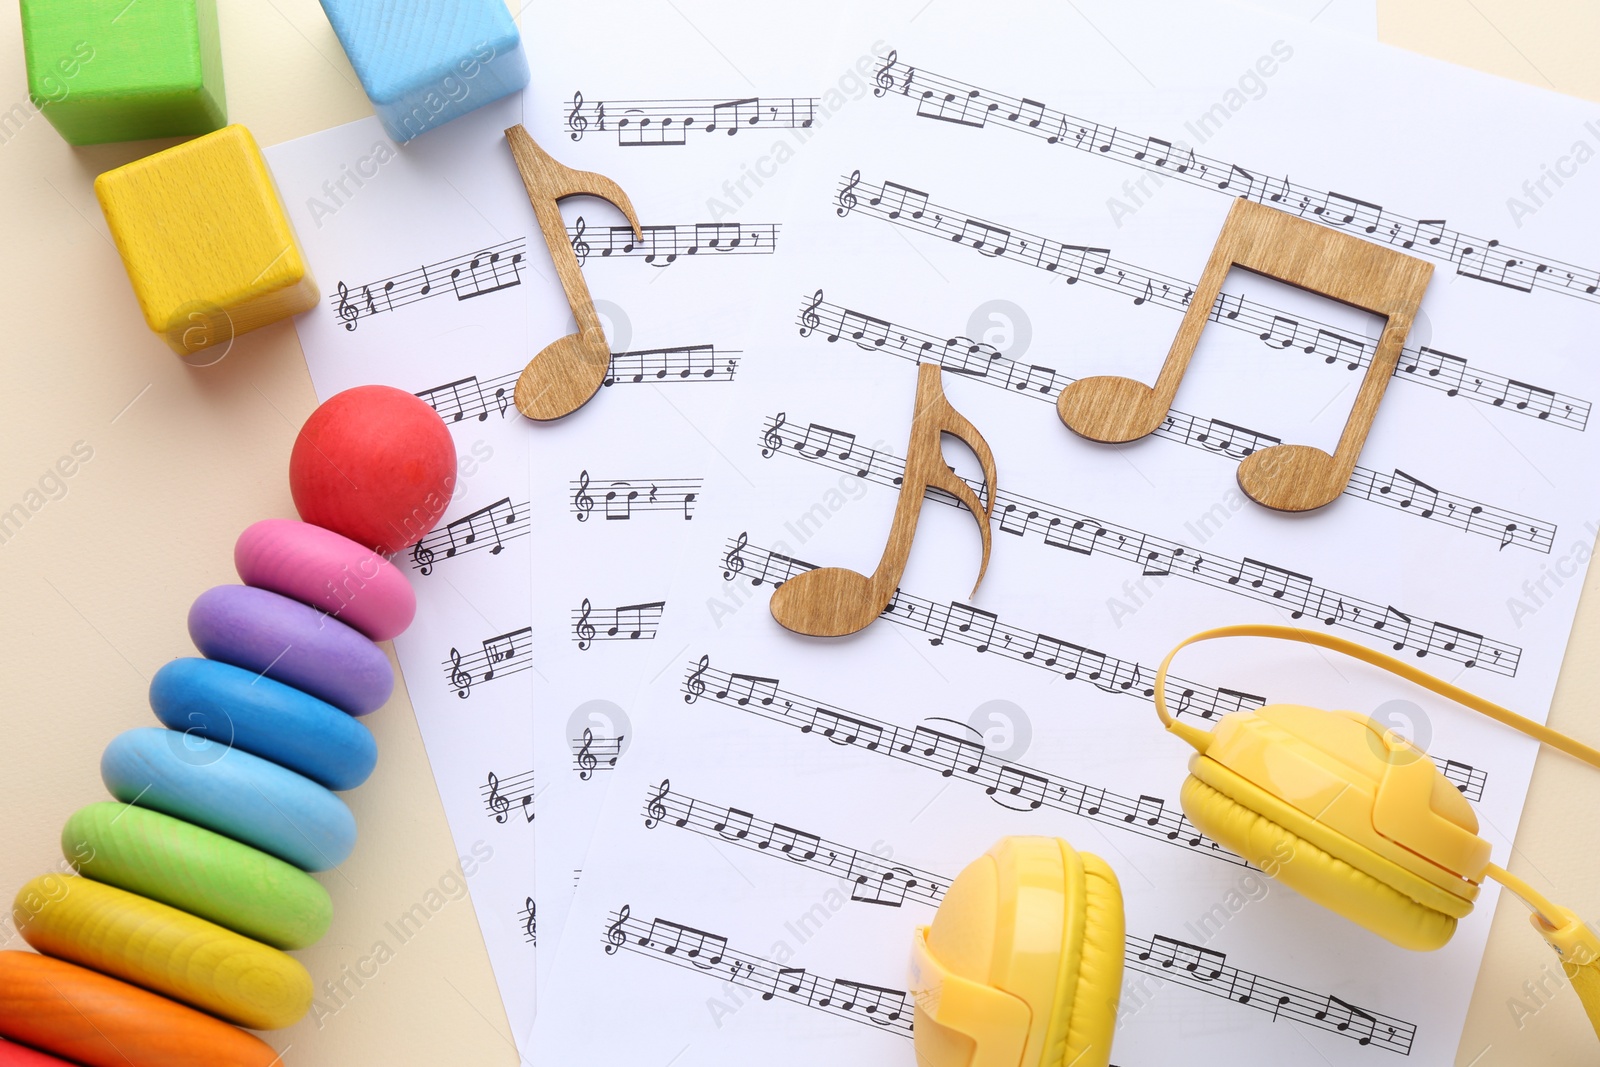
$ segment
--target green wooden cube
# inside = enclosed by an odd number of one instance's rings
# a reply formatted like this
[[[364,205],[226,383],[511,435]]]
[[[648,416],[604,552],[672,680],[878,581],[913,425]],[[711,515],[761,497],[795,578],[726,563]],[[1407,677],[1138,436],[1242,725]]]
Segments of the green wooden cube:
[[[227,125],[216,0],[21,0],[21,16],[30,95],[34,104],[68,142],[75,145],[205,134]]]

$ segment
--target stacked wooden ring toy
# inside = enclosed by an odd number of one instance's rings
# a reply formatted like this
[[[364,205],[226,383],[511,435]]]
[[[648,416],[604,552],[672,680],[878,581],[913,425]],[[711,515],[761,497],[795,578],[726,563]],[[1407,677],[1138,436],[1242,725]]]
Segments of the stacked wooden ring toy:
[[[312,975],[287,951],[308,947],[326,933],[332,918],[331,897],[311,874],[340,865],[356,844],[355,818],[335,792],[360,786],[376,767],[376,742],[359,718],[385,703],[395,681],[386,655],[375,643],[402,633],[415,615],[416,599],[405,577],[384,557],[416,541],[438,522],[453,492],[456,458],[449,431],[432,409],[412,395],[372,385],[342,392],[317,409],[296,440],[290,463],[291,490],[303,522],[269,518],[243,531],[233,556],[242,585],[218,586],[198,597],[188,616],[189,633],[204,658],[176,659],[156,672],[149,701],[163,727],[135,728],[113,739],[101,759],[102,778],[117,803],[93,803],[70,816],[60,839],[71,874],[45,874],[21,888],[12,907],[17,928],[37,953],[0,951],[0,1067],[46,1067],[67,1062],[97,1067],[268,1067],[280,1057],[267,1043],[239,1028],[276,1029],[295,1024],[312,1006]]]

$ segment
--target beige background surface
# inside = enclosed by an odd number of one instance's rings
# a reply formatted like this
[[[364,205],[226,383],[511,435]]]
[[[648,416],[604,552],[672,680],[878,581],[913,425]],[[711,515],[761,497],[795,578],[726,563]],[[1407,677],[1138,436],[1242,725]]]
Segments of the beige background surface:
[[[58,828],[77,806],[103,798],[97,755],[115,732],[155,722],[146,705],[147,680],[164,661],[192,652],[184,621],[191,599],[211,585],[235,580],[230,547],[239,530],[259,517],[293,515],[284,472],[295,430],[316,402],[292,326],[283,323],[240,339],[226,360],[202,371],[183,366],[145,329],[91,191],[95,174],[165,146],[161,142],[70,149],[39,116],[0,144],[0,303],[6,311],[0,401],[0,512],[18,502],[81,440],[94,454],[0,549],[0,727],[0,897],[59,861]],[[508,1066],[517,1061],[469,902],[453,900],[404,945],[384,927],[437,887],[456,859],[404,690],[370,719],[383,756],[371,782],[347,796],[362,829],[356,853],[339,871],[323,877],[337,909],[329,937],[300,956],[320,983],[339,979],[382,940],[394,953],[372,978],[343,978],[344,993],[318,998],[333,1014],[270,1036],[292,1065],[447,1063]],[[316,0],[220,0],[230,115],[269,145],[363,116],[371,111]],[[1381,36],[1394,44],[1593,100],[1600,100],[1600,5],[1573,0],[1381,0]],[[1595,1063],[1595,1040],[1571,991],[1556,989],[1554,959],[1528,930],[1519,904],[1501,904],[1456,1063],[1478,1067]],[[1594,846],[1600,777],[1548,753],[1539,764],[1511,869],[1587,916],[1600,917],[1600,856]],[[1600,572],[1591,573],[1550,722],[1600,742],[1591,703],[1600,692]],[[27,102],[16,0],[6,0],[0,13],[0,112]],[[1507,1002],[1515,998],[1537,1013],[1518,1022]],[[21,945],[6,921],[0,940]]]

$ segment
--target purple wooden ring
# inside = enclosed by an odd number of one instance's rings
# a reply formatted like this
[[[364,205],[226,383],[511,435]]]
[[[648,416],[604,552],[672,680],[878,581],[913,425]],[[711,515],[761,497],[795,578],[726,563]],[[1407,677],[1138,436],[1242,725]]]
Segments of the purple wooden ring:
[[[240,585],[222,585],[206,591],[193,603],[187,620],[191,639],[206,657],[249,670],[300,689],[357,716],[379,708],[393,691],[394,677],[387,657],[373,642],[345,624],[299,602],[269,591]]]
[[[237,571],[245,585],[271,590],[332,615],[375,641],[389,640],[404,631],[416,614],[415,592],[398,569],[380,554],[341,535],[311,524],[287,519],[267,519],[251,525],[239,537],[233,554]]]

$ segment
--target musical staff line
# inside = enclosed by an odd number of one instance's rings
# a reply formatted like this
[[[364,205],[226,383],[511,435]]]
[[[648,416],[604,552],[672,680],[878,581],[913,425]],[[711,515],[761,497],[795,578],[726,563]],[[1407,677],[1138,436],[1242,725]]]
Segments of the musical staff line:
[[[518,237],[497,244],[353,287],[341,280],[328,299],[348,331],[355,331],[362,318],[395,311],[434,296],[453,295],[458,302],[484,296],[520,285],[525,256],[525,238]]]
[[[1046,365],[1024,365],[1001,354],[994,346],[961,336],[940,337],[825,301],[821,289],[804,298],[796,321],[802,337],[819,336],[831,343],[845,340],[868,352],[884,352],[912,362],[931,361],[966,378],[1053,405],[1062,388],[1076,380]],[[1557,528],[1554,524],[1438,489],[1398,469],[1386,475],[1357,465],[1345,494],[1497,542],[1501,550],[1512,545],[1547,554],[1553,549]],[[1280,439],[1222,421],[1173,410],[1153,436],[1239,461],[1263,447],[1282,443]]]
[[[1088,556],[1098,554],[1138,565],[1144,577],[1178,577],[1286,610],[1295,621],[1305,617],[1386,641],[1396,651],[1409,650],[1419,658],[1432,655],[1514,678],[1522,652],[1517,646],[1319,586],[1311,577],[1253,559],[1230,559],[1002,489],[995,497],[993,513],[999,532],[1022,537],[1037,533],[1046,546]],[[768,418],[760,437],[762,457],[784,454],[896,490],[901,488],[905,460],[872,448],[858,450],[855,433],[816,424],[788,423],[784,412]],[[961,506],[955,497],[939,489],[929,489],[929,498],[956,508]],[[981,483],[966,479],[976,493],[984,490]]]
[[[659,918],[647,922],[632,918],[628,904],[610,913],[602,941],[609,956],[623,949],[686,968],[759,993],[763,1001],[779,999],[911,1037],[913,1013],[907,992],[845,979],[812,975],[804,968],[785,967],[757,956],[728,949],[727,938]]]
[[[647,265],[664,268],[673,264],[681,256],[693,257],[702,253],[771,255],[775,252],[779,226],[775,223],[710,222],[641,226],[642,238],[636,237],[630,225],[591,227],[581,215],[566,230],[580,267],[594,254],[602,259],[642,257]]]
[[[504,543],[529,534],[529,502],[513,504],[509,497],[505,497],[435,529],[413,546],[411,557],[412,567],[424,576],[432,574],[435,563],[486,548],[490,555],[498,555],[504,549]]]
[[[734,99],[628,100],[585,101],[580,90],[564,108],[565,125],[572,141],[581,141],[587,132],[615,132],[620,147],[683,147],[695,130],[710,134],[722,132],[731,137],[748,128],[781,129],[808,129],[813,125],[818,97],[750,97]]]
[[[1067,244],[931,203],[928,194],[894,182],[862,183],[858,170],[841,181],[837,213],[845,216],[855,211],[913,231],[940,236],[990,258],[1005,259],[1049,272],[1073,285],[1081,282],[1131,298],[1135,305],[1186,311],[1193,294],[1195,284],[1112,258],[1110,248]],[[1403,348],[1393,379],[1420,384],[1465,399],[1579,431],[1586,429],[1591,402],[1470,366],[1464,358],[1427,346]],[[1289,316],[1277,308],[1224,291],[1220,293],[1210,313],[1211,321],[1257,337],[1270,350],[1296,349],[1354,373],[1370,364],[1376,342],[1303,316]]]
[[[708,803],[671,790],[669,779],[650,786],[643,812],[646,829],[669,825],[802,866],[850,882],[852,901],[898,908],[909,901],[937,909],[952,879],[760,818],[742,809]],[[1125,965],[1130,969],[1196,991],[1271,1014],[1273,1022],[1281,1018],[1346,1036],[1358,1043],[1409,1055],[1417,1031],[1414,1024],[1228,964],[1224,953],[1158,934],[1145,939],[1125,934]]]
[[[616,766],[625,741],[625,734],[614,737],[596,737],[592,728],[585,728],[582,736],[570,740],[574,755],[573,769],[578,772],[579,779],[585,781],[591,780],[596,772],[613,770]]]
[[[1170,140],[1111,127],[1049,108],[1037,100],[1010,97],[923,70],[902,67],[893,51],[877,76],[874,95],[881,99],[893,94],[917,100],[917,116],[981,130],[990,124],[1101,157],[1161,173],[1184,183],[1282,208],[1327,227],[1353,233],[1450,265],[1457,275],[1525,294],[1541,288],[1589,302],[1600,302],[1600,271],[1515,249],[1495,239],[1483,239],[1449,228],[1445,219],[1415,219],[1347,194],[1316,189],[1178,147]]]
[[[1139,663],[1115,658],[1100,651],[1001,622],[998,615],[954,601],[945,606],[898,590],[882,617],[893,623],[927,634],[931,645],[959,644],[1057,674],[1069,681],[1085,682],[1104,692],[1153,701],[1153,671]],[[721,564],[725,582],[743,577],[756,587],[768,584],[775,588],[795,574],[816,569],[816,565],[750,544],[747,532],[729,540]],[[1214,721],[1227,713],[1265,706],[1265,697],[1236,690],[1199,684],[1169,674],[1169,692],[1177,694],[1173,713]],[[1487,774],[1471,765],[1430,755],[1449,780],[1467,797],[1480,801]]]
[[[722,350],[708,344],[613,352],[608,373],[602,384],[609,387],[615,384],[724,382],[734,380],[741,350]],[[453,425],[469,419],[484,422],[492,415],[504,418],[515,409],[513,399],[519,370],[485,380],[473,375],[422,390],[414,394],[429,404],[449,424]]]
[[[595,608],[587,597],[579,607],[571,610],[573,638],[581,651],[587,650],[597,641],[655,640],[666,601],[658,601],[620,606],[612,608]]]
[[[674,512],[686,521],[693,520],[693,507],[699,500],[703,485],[703,478],[641,478],[616,480],[592,479],[586,468],[569,485],[572,490],[570,509],[579,522],[586,522],[593,516],[609,521],[628,521],[638,512]]]
[[[980,786],[993,802],[1012,811],[1057,810],[1243,867],[1250,864],[1200,833],[1180,810],[1169,810],[1164,799],[1150,796],[1129,797],[1048,772],[1036,770],[992,756],[978,737],[961,737],[923,724],[907,729],[782,689],[777,679],[712,669],[707,655],[691,665],[683,687],[685,704],[704,698],[822,738],[835,745],[853,747],[936,772],[946,778]]]
[[[496,823],[505,824],[510,820],[514,810],[521,814],[525,823],[534,823],[534,802],[535,798],[534,771],[530,770],[503,780],[492,771],[487,774],[485,782],[479,788],[488,816]]]
[[[459,698],[469,698],[473,685],[490,682],[498,678],[532,668],[531,626],[526,626],[519,629],[482,640],[480,650],[463,655],[455,646],[451,648],[447,659],[441,663],[448,684]]]

